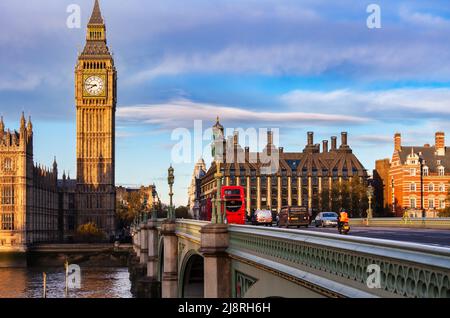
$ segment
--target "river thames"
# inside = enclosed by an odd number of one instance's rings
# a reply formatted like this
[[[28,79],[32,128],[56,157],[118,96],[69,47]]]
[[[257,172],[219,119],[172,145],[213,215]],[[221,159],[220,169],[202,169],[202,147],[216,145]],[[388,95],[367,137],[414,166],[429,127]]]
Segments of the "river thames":
[[[43,298],[43,272],[47,273],[47,298],[65,298],[65,273],[64,268],[28,268],[24,269],[14,268],[0,268],[0,298]],[[133,298],[129,276],[128,268],[122,267],[120,268],[81,268],[81,288],[69,291],[67,297],[70,298]]]

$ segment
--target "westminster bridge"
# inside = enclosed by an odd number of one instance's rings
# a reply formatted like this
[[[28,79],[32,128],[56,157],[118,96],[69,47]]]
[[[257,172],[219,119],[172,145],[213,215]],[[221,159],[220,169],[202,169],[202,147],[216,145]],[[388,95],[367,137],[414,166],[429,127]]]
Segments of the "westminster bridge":
[[[133,226],[133,241],[134,257],[132,273],[141,287],[155,297],[172,298],[217,298],[314,297],[362,298],[385,297],[450,297],[450,248],[380,239],[340,235],[329,233],[241,225],[221,224],[191,220],[160,220],[152,219]]]

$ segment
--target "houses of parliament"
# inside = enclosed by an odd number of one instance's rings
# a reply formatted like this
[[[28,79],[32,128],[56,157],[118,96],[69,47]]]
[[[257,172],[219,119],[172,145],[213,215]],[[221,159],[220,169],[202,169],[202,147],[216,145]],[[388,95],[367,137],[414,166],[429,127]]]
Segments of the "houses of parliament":
[[[0,251],[26,251],[28,247],[34,243],[64,241],[70,239],[77,227],[86,223],[93,222],[109,236],[114,233],[115,193],[115,134],[116,88],[117,76],[113,58],[107,46],[105,26],[98,1],[96,0],[87,28],[86,43],[83,51],[79,54],[75,69],[76,142],[77,174],[75,179],[71,179],[63,173],[62,178],[58,180],[58,167],[56,158],[51,167],[45,167],[35,163],[33,157],[33,128],[31,117],[27,120],[22,113],[18,131],[6,129],[2,117],[0,121]]]

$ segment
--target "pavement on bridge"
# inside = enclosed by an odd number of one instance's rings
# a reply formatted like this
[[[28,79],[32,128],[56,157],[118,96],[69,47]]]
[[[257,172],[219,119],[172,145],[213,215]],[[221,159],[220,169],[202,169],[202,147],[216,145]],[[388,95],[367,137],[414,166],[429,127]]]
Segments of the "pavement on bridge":
[[[410,242],[443,247],[450,247],[450,230],[426,229],[396,228],[380,227],[352,227],[350,233],[347,235],[354,236],[392,240],[399,241]],[[303,230],[331,233],[337,233],[337,228],[317,228],[312,226],[307,229],[301,228]]]

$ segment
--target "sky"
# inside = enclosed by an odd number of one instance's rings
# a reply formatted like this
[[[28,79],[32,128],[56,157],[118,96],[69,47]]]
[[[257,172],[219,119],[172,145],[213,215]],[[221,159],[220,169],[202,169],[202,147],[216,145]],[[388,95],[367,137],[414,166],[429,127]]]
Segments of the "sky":
[[[118,105],[116,117],[116,183],[130,186],[155,184],[163,201],[168,199],[167,169],[172,161],[175,169],[174,201],[178,206],[187,204],[187,191],[197,157],[193,153],[187,163],[173,161],[174,129],[182,128],[192,132],[195,120],[202,120],[203,129],[210,127],[218,115],[226,128],[279,128],[279,145],[287,151],[300,151],[305,147],[307,131],[314,131],[316,143],[347,130],[352,150],[370,172],[374,167],[375,160],[392,157],[394,132],[402,133],[404,145],[434,144],[434,133],[440,130],[449,133],[450,109],[450,2],[446,0],[373,0],[369,1],[353,0],[327,1],[323,0],[126,0],[101,0],[100,4],[107,29],[108,44],[113,53],[118,74]],[[32,117],[34,128],[34,161],[49,166],[56,155],[60,172],[64,170],[75,176],[75,133],[74,70],[78,53],[84,45],[86,25],[92,11],[93,0],[1,0],[0,6],[0,111],[8,128],[18,129],[21,111]],[[380,6],[381,28],[367,28],[368,5],[374,3]],[[73,3],[81,8],[81,28],[68,28],[66,22],[70,14],[67,9]],[[209,166],[210,160],[206,151],[205,160]]]

